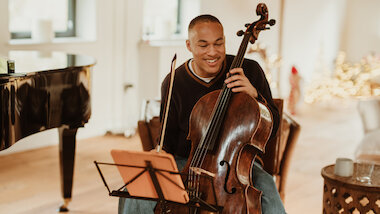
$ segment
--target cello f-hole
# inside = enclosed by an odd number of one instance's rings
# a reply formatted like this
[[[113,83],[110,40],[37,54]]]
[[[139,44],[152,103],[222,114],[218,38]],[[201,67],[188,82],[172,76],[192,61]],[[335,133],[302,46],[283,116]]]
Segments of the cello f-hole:
[[[225,163],[227,167],[227,171],[224,184],[224,190],[229,194],[234,194],[236,192],[236,188],[234,187],[231,188],[231,190],[230,192],[227,188],[227,183],[230,172],[230,166],[228,162],[224,160],[223,159],[220,163],[220,164],[222,167]]]

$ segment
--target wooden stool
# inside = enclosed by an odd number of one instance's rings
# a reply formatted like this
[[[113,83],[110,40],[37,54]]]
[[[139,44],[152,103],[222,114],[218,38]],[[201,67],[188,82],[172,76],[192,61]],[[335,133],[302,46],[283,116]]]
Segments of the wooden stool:
[[[334,174],[334,165],[330,165],[323,168],[321,172],[322,176],[324,179],[323,204],[323,214],[337,214],[347,213],[358,214],[380,214],[380,165],[375,165],[373,171],[371,184],[362,183],[356,180],[355,172],[358,164],[354,163],[354,175],[350,177],[341,177]]]

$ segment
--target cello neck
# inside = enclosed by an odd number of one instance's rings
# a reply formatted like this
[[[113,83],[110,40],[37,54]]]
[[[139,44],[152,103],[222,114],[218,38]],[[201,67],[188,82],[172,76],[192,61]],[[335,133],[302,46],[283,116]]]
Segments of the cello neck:
[[[246,32],[244,35],[243,39],[239,48],[238,52],[233,61],[231,65],[230,70],[234,69],[235,68],[239,68],[243,65],[242,64],[244,57],[248,44],[249,40],[250,40],[251,34],[250,32]]]
[[[244,35],[243,39],[241,43],[237,54],[234,58],[229,70],[231,70],[235,68],[240,68],[242,65],[244,58],[245,53],[248,45],[248,43],[252,34],[249,32],[245,32]],[[219,104],[226,105],[225,108],[226,108],[228,103],[220,103],[218,102],[223,102],[223,100],[229,100],[229,99],[232,94],[232,89],[227,87],[228,86],[224,83],[220,97],[221,96],[226,97],[223,99],[218,99],[217,104],[218,105]],[[231,74],[228,71],[229,75]]]

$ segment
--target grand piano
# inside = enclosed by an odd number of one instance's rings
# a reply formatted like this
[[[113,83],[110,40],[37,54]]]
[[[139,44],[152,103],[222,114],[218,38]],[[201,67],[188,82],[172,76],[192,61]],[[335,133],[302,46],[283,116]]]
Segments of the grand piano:
[[[0,57],[14,60],[15,64],[15,73],[4,73],[0,74],[0,131],[0,151],[9,148],[21,139],[33,134],[54,128],[58,128],[59,136],[59,153],[62,196],[64,200],[62,205],[59,211],[68,211],[67,207],[71,198],[73,179],[74,164],[76,137],[77,129],[84,126],[88,121],[91,115],[91,104],[90,100],[91,90],[91,70],[95,63],[95,59],[87,56],[68,54],[60,52],[20,51],[10,51],[7,53],[0,53]]]

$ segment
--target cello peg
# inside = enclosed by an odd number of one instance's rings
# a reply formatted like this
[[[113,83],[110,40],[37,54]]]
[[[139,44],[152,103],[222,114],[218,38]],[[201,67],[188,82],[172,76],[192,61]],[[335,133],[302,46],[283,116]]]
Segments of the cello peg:
[[[271,19],[268,21],[269,26],[270,25],[271,26],[275,25],[276,21],[277,20]]]
[[[238,36],[242,36],[244,33],[244,31],[242,30],[238,31],[237,34]]]

